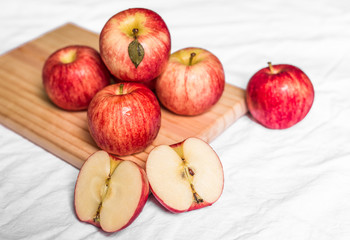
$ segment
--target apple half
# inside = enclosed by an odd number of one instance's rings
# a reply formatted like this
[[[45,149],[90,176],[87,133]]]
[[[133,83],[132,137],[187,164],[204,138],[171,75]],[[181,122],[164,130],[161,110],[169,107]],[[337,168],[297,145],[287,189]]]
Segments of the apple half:
[[[208,143],[198,138],[188,138],[182,142],[172,145],[160,145],[154,148],[149,155],[146,164],[146,170],[151,190],[156,199],[168,210],[175,213],[184,212],[201,208],[211,205],[218,200],[222,193],[224,185],[224,177],[222,164],[218,156]]]
[[[106,232],[116,232],[130,225],[137,217],[143,208],[147,200],[149,193],[149,186],[145,171],[133,162],[119,159],[111,155],[104,151],[97,151],[89,157],[83,165],[80,171],[76,182],[74,200],[76,215],[80,221],[87,222],[101,228]]]

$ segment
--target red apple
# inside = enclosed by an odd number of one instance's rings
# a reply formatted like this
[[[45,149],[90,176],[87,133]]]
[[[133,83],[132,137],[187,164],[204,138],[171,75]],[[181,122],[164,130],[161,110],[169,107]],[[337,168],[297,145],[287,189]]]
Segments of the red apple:
[[[108,85],[110,81],[110,74],[102,61],[98,52],[91,47],[79,45],[74,45],[59,49],[50,55],[43,66],[42,75],[44,88],[48,96],[54,104],[63,109],[68,110],[83,110],[87,109],[88,105],[95,94],[104,87]]]
[[[164,70],[169,58],[171,46],[170,34],[164,20],[156,13],[150,10],[142,8],[132,8],[120,12],[111,17],[104,26],[100,34],[100,50],[102,58],[107,67],[114,76],[123,81],[129,81],[146,82],[156,78]]]
[[[88,108],[87,114],[88,122],[88,126],[92,137],[100,148],[110,153],[123,156],[143,151],[147,146],[151,144],[156,137],[160,128],[161,116],[160,106],[154,93],[144,85],[139,83],[134,83],[127,82],[110,85],[98,92],[92,100]]]
[[[150,153],[146,162],[146,170],[151,190],[156,199],[167,209],[173,212],[178,213],[202,208],[211,205],[218,200],[222,193],[224,185],[224,179],[223,168],[220,160],[215,152],[208,143],[196,138],[189,138],[181,142],[170,146],[162,145],[155,147]]]
[[[210,52],[204,49],[198,48],[185,48],[173,53],[170,57],[169,62],[165,70],[157,79],[155,89],[160,102],[169,110],[177,114],[184,115],[197,115],[206,111],[216,103],[220,98],[224,90],[225,82],[225,77],[223,67],[218,58]]]
[[[268,63],[269,67],[263,68],[253,75],[249,81],[246,92],[246,97],[248,108],[253,117],[265,127],[273,129],[283,129],[291,127],[303,119],[309,111],[313,103],[314,97],[314,88],[308,76],[300,69],[294,66],[285,64],[275,65]]]
[[[104,151],[97,151],[88,158],[83,165],[79,173],[76,183],[74,195],[74,204],[77,217],[82,221],[90,223],[101,228],[107,232],[116,232],[126,227],[132,223],[141,212],[147,200],[149,192],[149,184],[144,170],[139,167],[134,163],[130,161],[124,161],[113,156]]]

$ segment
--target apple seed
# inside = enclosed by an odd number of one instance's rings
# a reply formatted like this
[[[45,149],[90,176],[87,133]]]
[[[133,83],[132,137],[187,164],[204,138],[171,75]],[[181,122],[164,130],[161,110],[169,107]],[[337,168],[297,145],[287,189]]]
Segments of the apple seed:
[[[193,177],[195,174],[193,170],[189,167],[185,165],[184,170],[184,171],[186,178],[190,185],[194,199],[194,201],[198,204],[203,202],[203,198],[201,198],[199,194],[196,191],[192,182],[193,182]]]

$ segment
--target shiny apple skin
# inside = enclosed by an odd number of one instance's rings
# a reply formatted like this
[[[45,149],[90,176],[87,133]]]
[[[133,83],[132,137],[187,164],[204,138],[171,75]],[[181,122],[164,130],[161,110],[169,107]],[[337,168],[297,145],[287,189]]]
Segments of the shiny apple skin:
[[[59,49],[50,55],[45,62],[42,72],[43,86],[50,100],[57,106],[65,110],[70,110],[75,111],[82,110],[86,110],[91,100],[97,92],[110,83],[110,74],[102,61],[98,51],[88,46],[78,45],[71,45]],[[70,52],[70,51],[74,51],[76,55],[74,61],[67,63],[62,62],[61,57]]]
[[[312,106],[314,99],[314,91],[313,84],[305,73],[300,69],[292,65],[284,64],[280,64],[276,65],[272,65],[272,72],[270,67],[263,68],[253,75],[249,81],[247,87],[246,98],[249,111],[253,117],[255,119],[264,126],[271,129],[285,129],[293,126],[305,118]]]
[[[122,81],[143,82],[147,82],[153,80],[162,73],[169,59],[171,48],[171,37],[168,28],[166,24],[159,14],[151,10],[143,8],[131,8],[120,12],[111,17],[106,23],[101,31],[99,43],[101,56],[107,67],[114,76]],[[144,58],[136,68],[130,59],[128,51],[128,46],[134,39],[132,32],[133,28],[138,28],[138,34],[137,39],[144,49]]]
[[[207,111],[218,102],[223,93],[225,86],[225,75],[223,67],[219,59],[212,53],[206,49],[194,47],[188,47],[174,52],[170,57],[168,65],[162,74],[156,79],[155,90],[159,99],[163,106],[175,114],[189,116],[199,115]],[[195,55],[191,64],[189,59],[193,52]]]
[[[161,125],[161,113],[160,106],[156,97],[152,91],[143,84],[126,82],[127,83],[120,83],[107,86],[95,95],[90,104],[87,113],[88,125],[90,133],[92,137],[100,148],[112,154],[123,156],[140,152],[150,145],[157,136]],[[120,85],[123,85],[123,94],[119,93],[120,89]]]

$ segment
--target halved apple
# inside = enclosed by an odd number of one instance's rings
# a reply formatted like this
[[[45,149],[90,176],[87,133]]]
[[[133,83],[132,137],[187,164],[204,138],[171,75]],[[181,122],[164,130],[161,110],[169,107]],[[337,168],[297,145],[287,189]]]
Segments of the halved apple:
[[[83,165],[80,171],[76,182],[75,191],[74,202],[76,214],[79,220],[90,223],[101,228],[107,232],[116,232],[126,227],[134,221],[143,208],[147,200],[149,192],[149,184],[144,170],[133,162],[119,159],[111,155],[104,151],[98,151],[89,157]]]
[[[208,143],[197,138],[189,138],[181,142],[170,146],[166,145],[161,145],[154,148],[149,155],[146,164],[146,170],[151,190],[156,199],[167,209],[173,212],[184,212],[200,208],[211,205],[218,200],[222,193],[224,184],[224,177],[222,164],[218,156]]]

